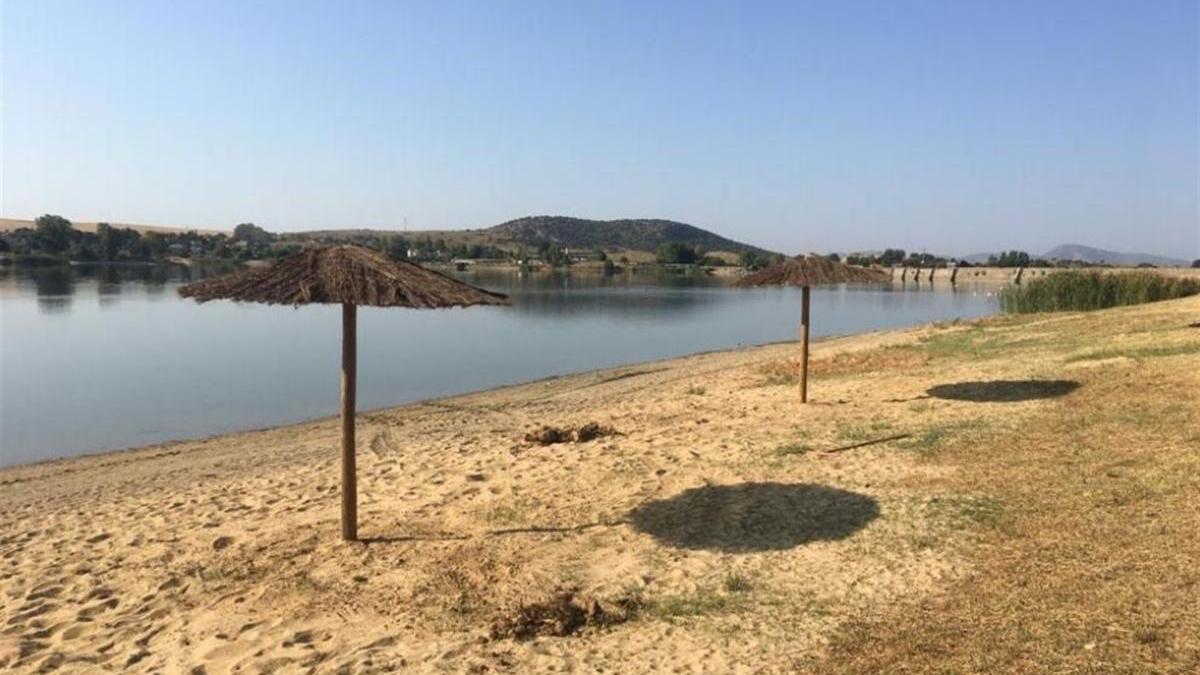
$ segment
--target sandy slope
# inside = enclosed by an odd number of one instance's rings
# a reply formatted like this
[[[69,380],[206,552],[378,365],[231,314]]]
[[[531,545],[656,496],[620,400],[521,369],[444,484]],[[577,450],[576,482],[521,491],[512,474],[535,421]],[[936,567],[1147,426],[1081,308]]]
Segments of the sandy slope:
[[[929,596],[962,575],[973,535],[962,514],[976,511],[975,495],[946,492],[946,468],[887,442],[830,454],[822,451],[975,418],[979,403],[928,398],[933,385],[991,376],[968,362],[932,358],[922,341],[965,329],[953,326],[854,337],[820,344],[815,351],[814,405],[799,407],[792,386],[776,383],[790,344],[718,353],[584,374],[359,416],[360,544],[338,540],[337,430],[333,420],[0,470],[0,670],[82,672],[484,672],[782,672],[809,664],[846,618]],[[642,608],[628,623],[528,641],[489,638],[489,628],[520,603],[543,599],[562,588],[610,609],[633,598]],[[621,434],[580,444],[535,446],[522,437],[540,424],[576,425],[592,421],[614,426]],[[1027,400],[986,407],[989,424],[1012,427],[1054,402]],[[1011,363],[1003,376],[1045,376],[1047,363]]]

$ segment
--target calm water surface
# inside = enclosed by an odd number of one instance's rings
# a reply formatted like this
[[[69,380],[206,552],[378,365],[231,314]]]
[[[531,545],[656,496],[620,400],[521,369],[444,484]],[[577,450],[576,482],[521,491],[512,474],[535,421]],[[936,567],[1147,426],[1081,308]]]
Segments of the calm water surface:
[[[182,267],[76,267],[66,268],[0,268],[0,464],[19,463],[304,420],[337,413],[340,370],[340,307],[332,306],[293,308],[215,302],[200,306],[177,297],[176,288],[202,273]],[[359,408],[364,410],[572,372],[709,350],[795,338],[799,314],[799,291],[792,289],[732,289],[711,276],[518,274],[494,273],[459,274],[464,280],[512,295],[512,307],[424,311],[365,308],[359,310]],[[826,336],[994,313],[998,304],[985,290],[966,288],[953,292],[911,286],[818,289],[813,292],[813,335]]]

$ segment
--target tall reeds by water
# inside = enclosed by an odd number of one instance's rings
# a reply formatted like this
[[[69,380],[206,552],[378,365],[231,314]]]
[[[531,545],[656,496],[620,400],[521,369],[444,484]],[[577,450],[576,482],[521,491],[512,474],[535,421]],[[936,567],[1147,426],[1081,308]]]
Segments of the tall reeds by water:
[[[1006,313],[1023,313],[1065,311],[1087,311],[1127,305],[1132,305],[1184,297],[1200,293],[1200,280],[1171,277],[1152,272],[1130,272],[1112,273],[1089,271],[1059,271],[1021,285],[1004,289],[1000,294],[1001,306]]]

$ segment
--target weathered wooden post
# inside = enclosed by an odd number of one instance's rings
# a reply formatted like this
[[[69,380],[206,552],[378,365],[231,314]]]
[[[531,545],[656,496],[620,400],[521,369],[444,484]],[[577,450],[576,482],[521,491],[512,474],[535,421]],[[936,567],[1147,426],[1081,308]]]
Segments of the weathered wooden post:
[[[344,540],[352,541],[357,539],[357,494],[356,471],[355,421],[356,395],[356,304],[343,302],[342,309],[343,326],[342,347],[341,411],[342,436],[341,441],[342,467],[341,473],[342,483],[342,536]]]
[[[810,287],[806,285],[802,287],[802,310],[801,333],[801,355],[799,377],[800,399],[801,403],[807,403],[807,378],[809,354],[810,300]]]

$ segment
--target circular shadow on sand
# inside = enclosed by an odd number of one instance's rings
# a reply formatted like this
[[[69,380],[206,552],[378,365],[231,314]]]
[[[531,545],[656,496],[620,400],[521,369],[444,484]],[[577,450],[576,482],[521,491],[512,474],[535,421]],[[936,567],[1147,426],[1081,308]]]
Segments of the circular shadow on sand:
[[[1079,382],[1067,380],[1020,380],[1014,381],[997,380],[987,381],[964,382],[934,386],[926,392],[934,398],[979,402],[1015,402],[1060,397],[1068,394],[1079,388]]]
[[[628,518],[634,528],[653,536],[661,543],[678,548],[739,553],[789,549],[809,542],[841,539],[851,535],[879,516],[879,505],[873,498],[853,492],[816,484],[742,483],[742,484],[693,488],[666,499],[651,501],[632,510]]]

